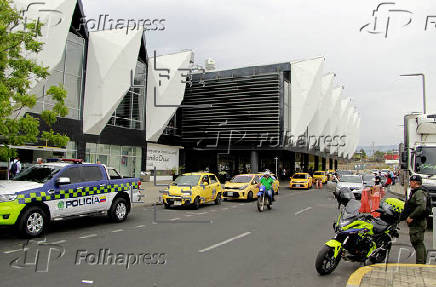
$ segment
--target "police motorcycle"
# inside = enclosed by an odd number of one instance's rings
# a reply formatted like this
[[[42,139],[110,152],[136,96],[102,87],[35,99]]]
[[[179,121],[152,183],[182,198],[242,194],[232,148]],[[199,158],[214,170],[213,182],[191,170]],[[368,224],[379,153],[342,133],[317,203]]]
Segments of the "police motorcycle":
[[[259,188],[259,191],[257,195],[258,197],[257,203],[257,207],[259,212],[263,212],[265,210],[265,206],[269,209],[273,208],[272,207],[272,191],[270,190],[266,190],[265,186],[261,185]]]
[[[360,201],[355,200],[353,194],[349,188],[341,188],[339,192],[335,192],[335,196],[338,202],[338,208],[340,211],[337,221],[332,225],[337,236],[326,242],[319,252],[316,259],[315,265],[317,272],[321,275],[327,275],[334,271],[342,258],[346,261],[366,263],[369,260],[372,264],[384,262],[389,255],[390,250],[392,246],[392,238],[399,238],[398,227],[401,213],[404,208],[404,202],[399,199],[393,198],[386,198],[380,205],[376,212],[380,213],[380,218],[376,218],[369,214],[359,214]]]

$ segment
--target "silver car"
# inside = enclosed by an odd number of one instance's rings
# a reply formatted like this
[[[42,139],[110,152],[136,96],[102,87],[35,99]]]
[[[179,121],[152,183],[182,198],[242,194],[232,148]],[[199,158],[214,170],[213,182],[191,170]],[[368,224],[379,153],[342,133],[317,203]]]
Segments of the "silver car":
[[[361,199],[361,194],[364,187],[363,179],[361,175],[342,175],[339,179],[339,181],[336,186],[336,192],[338,192],[341,188],[346,187],[350,188],[350,189],[353,193],[356,199]]]

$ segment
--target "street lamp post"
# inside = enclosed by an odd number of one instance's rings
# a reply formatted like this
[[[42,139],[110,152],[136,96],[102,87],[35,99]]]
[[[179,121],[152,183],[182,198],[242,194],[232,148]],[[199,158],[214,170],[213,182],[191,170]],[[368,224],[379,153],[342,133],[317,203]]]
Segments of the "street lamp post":
[[[423,103],[423,113],[426,114],[426,92],[425,75],[422,73],[416,73],[414,74],[404,74],[399,76],[403,76],[407,77],[414,76],[420,76],[422,79],[422,85]]]

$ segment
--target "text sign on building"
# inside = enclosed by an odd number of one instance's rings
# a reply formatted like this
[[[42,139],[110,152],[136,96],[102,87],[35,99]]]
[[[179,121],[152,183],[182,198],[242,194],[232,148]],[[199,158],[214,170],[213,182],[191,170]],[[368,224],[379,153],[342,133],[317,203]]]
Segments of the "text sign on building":
[[[179,165],[179,147],[175,147],[156,144],[152,144],[148,143],[147,146],[147,163],[146,161],[147,170],[151,170],[155,168],[155,166],[157,170],[165,170],[178,169]]]

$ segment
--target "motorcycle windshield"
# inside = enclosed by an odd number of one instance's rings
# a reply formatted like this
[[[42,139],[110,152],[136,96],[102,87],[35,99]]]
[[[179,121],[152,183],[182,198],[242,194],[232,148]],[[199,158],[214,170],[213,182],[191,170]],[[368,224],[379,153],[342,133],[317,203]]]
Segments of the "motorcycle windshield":
[[[359,215],[359,210],[361,206],[361,205],[360,201],[353,199],[351,199],[346,206],[343,213],[342,217],[343,219],[347,219]]]

